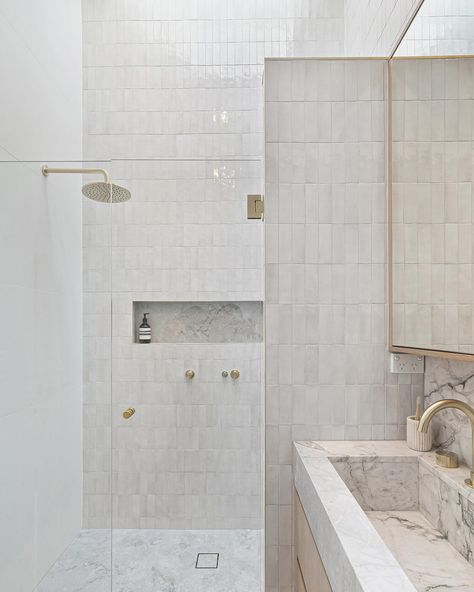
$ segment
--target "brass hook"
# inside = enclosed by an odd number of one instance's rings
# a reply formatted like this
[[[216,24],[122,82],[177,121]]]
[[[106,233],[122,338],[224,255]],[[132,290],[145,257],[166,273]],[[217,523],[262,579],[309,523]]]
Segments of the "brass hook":
[[[123,412],[123,418],[128,420],[129,419],[134,415],[136,411],[135,408],[131,407],[129,408]]]

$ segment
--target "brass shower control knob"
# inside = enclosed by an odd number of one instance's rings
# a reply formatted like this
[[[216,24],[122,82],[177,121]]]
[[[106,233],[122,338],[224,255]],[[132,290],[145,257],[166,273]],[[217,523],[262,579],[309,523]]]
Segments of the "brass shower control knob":
[[[240,372],[238,370],[234,369],[232,371],[231,369],[230,375],[233,380],[237,380],[240,376]]]
[[[128,420],[129,419],[134,415],[136,411],[135,408],[131,407],[129,408],[123,412],[123,418]]]
[[[190,380],[194,378],[195,374],[195,372],[193,370],[189,369],[185,372],[185,377]]]

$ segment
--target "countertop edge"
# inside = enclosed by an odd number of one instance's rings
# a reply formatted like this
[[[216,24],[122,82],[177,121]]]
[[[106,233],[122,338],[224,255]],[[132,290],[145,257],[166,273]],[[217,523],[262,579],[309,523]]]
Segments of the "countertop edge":
[[[295,487],[301,500],[311,531],[316,542],[323,540],[326,544],[318,546],[333,592],[379,592],[383,581],[383,592],[417,592],[401,567],[375,529],[331,463],[328,457],[336,456],[323,449],[309,448],[303,444],[294,443],[294,469]],[[415,452],[413,456],[415,461],[418,456]]]

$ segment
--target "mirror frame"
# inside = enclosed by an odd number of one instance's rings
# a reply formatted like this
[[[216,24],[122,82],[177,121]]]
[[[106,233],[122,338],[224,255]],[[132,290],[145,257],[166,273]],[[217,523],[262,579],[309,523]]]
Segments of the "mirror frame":
[[[414,15],[391,56],[388,61],[387,86],[386,130],[387,146],[387,174],[386,178],[387,186],[387,289],[388,315],[388,352],[419,355],[471,362],[474,360],[474,354],[443,350],[431,349],[397,345],[393,344],[393,215],[393,148],[392,87],[392,66],[395,61],[402,60],[469,59],[474,59],[474,55],[454,55],[426,56],[399,56],[394,55],[423,3],[423,1]]]

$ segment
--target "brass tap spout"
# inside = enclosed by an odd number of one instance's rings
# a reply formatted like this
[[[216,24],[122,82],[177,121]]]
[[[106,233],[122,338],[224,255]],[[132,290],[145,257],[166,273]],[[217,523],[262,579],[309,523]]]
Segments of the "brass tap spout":
[[[441,400],[434,403],[427,408],[421,417],[419,422],[418,429],[421,432],[427,432],[430,423],[435,414],[441,410],[449,408],[456,409],[463,412],[469,419],[471,424],[472,442],[472,463],[474,463],[474,409],[470,406],[462,401],[454,399],[444,399],[446,400]],[[474,489],[474,468],[471,463],[470,479],[465,479],[465,484]]]

